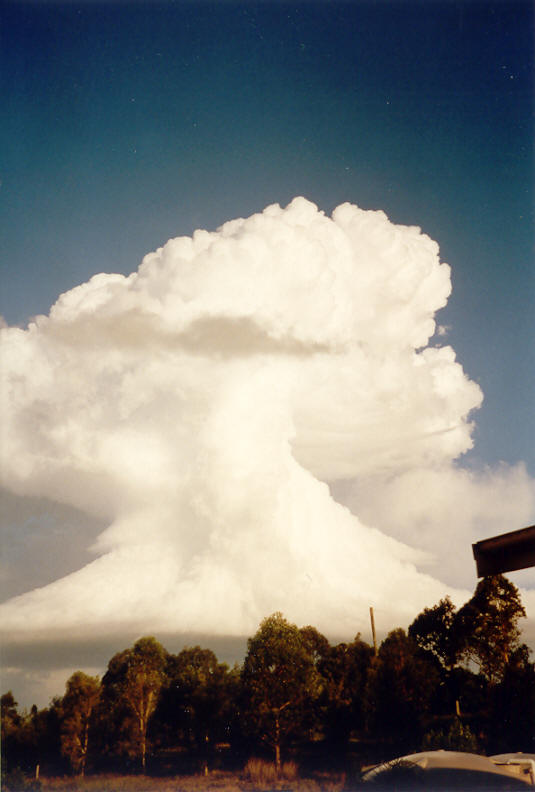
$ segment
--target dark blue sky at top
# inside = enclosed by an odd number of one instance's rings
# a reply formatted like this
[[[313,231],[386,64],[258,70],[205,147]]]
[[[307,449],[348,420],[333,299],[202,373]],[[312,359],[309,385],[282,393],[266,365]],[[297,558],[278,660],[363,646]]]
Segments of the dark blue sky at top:
[[[25,323],[32,314],[46,313],[59,294],[101,271],[131,272],[146,254],[172,237],[223,223],[304,194],[328,213],[343,200],[386,212],[394,222],[418,225],[441,245],[441,257],[453,267],[454,293],[438,321],[452,327],[448,336],[468,374],[482,385],[487,400],[477,416],[476,449],[467,458],[474,464],[526,460],[534,473],[535,314],[533,152],[534,117],[533,8],[532,2],[411,2],[366,0],[362,2],[76,3],[7,3],[0,9],[2,112],[0,130],[1,312],[9,323]]]

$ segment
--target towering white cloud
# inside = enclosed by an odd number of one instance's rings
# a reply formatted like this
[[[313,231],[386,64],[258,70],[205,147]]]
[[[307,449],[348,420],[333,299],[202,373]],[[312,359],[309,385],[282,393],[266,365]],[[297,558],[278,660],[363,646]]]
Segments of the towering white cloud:
[[[60,297],[47,317],[39,317],[26,329],[2,329],[4,444],[3,484],[19,494],[46,496],[95,514],[110,524],[95,543],[95,560],[74,574],[8,601],[0,609],[2,622],[11,633],[89,630],[104,633],[118,628],[248,634],[267,613],[279,609],[300,623],[311,623],[331,633],[354,633],[365,619],[369,603],[391,620],[405,621],[446,593],[446,584],[419,570],[433,544],[410,535],[410,545],[386,535],[400,500],[387,482],[405,480],[418,489],[415,471],[426,471],[431,483],[448,480],[454,460],[472,446],[469,413],[481,403],[481,389],[467,378],[450,347],[426,346],[435,331],[434,313],[445,305],[451,289],[449,267],[439,261],[438,245],[416,228],[392,225],[384,214],[343,204],[328,218],[306,199],[296,198],[285,210],[274,204],[260,214],[226,223],[216,232],[196,231],[192,238],[177,238],[145,257],[138,271],[127,277],[101,274]],[[326,483],[346,479],[353,512],[335,501]],[[378,481],[393,504],[375,498]]]

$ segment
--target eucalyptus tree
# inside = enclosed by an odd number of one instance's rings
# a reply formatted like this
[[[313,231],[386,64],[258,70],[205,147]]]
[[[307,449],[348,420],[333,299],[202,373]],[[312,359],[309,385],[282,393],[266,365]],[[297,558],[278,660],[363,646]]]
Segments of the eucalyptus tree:
[[[103,693],[104,713],[114,724],[116,736],[120,735],[120,748],[127,753],[137,754],[140,758],[142,771],[146,771],[147,741],[147,734],[149,722],[155,711],[164,682],[168,653],[154,637],[143,637],[136,642],[133,647],[116,654],[109,662],[107,671],[103,679]]]
[[[439,683],[439,678],[435,663],[427,660],[420,653],[416,644],[403,630],[398,628],[389,633],[380,646],[377,658],[373,662],[369,670],[366,688],[366,708],[369,728],[384,737],[394,738],[407,747],[416,747],[423,733],[425,723],[430,713],[430,705]]]
[[[336,747],[343,748],[349,739],[351,731],[364,728],[364,701],[366,684],[373,657],[373,648],[357,635],[351,643],[340,643],[329,648],[318,667],[323,679],[323,692],[322,696],[325,736]]]
[[[281,746],[292,737],[302,734],[310,704],[318,697],[321,689],[321,677],[315,666],[307,638],[296,625],[289,623],[279,611],[262,620],[258,631],[248,641],[248,649],[242,671],[242,681],[247,703],[249,729],[274,750],[276,770],[281,771]]]
[[[442,667],[447,671],[451,671],[458,661],[461,648],[457,627],[456,609],[448,595],[447,596],[436,605],[430,608],[425,608],[414,620],[408,629],[408,636],[414,640],[420,649],[436,658]]]
[[[3,777],[8,770],[10,770],[20,763],[23,719],[18,710],[18,703],[15,699],[11,690],[1,695],[0,704],[1,734],[0,750],[1,748],[1,765]]]
[[[180,738],[187,749],[200,756],[204,773],[208,773],[209,759],[216,741],[226,742],[230,735],[229,725],[234,717],[236,679],[239,672],[229,669],[227,664],[219,662],[213,651],[196,646],[185,648],[176,655],[170,655],[168,659],[166,684],[162,693],[157,715],[161,730],[167,733],[168,742]]]
[[[66,691],[61,704],[62,717],[61,722],[61,744],[62,754],[68,758],[74,773],[84,776],[88,754],[90,733],[100,695],[100,682],[98,678],[90,676],[81,671],[76,671],[69,679],[66,684]]]
[[[526,616],[517,587],[503,575],[495,575],[483,578],[478,584],[472,597],[456,614],[454,625],[462,659],[466,662],[475,664],[491,684],[497,684],[502,680],[511,656],[520,646],[520,630],[518,625],[519,619]]]
[[[490,686],[490,696],[489,743],[487,747],[490,753],[499,753],[513,749],[532,753],[535,746],[535,664],[530,661],[530,650],[524,643],[511,652],[502,678],[498,684]]]

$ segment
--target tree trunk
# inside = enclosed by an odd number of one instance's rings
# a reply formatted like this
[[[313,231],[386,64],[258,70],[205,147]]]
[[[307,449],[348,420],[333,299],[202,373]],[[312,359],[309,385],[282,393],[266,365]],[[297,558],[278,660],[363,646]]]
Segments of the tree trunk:
[[[88,743],[89,724],[89,720],[86,720],[84,731],[84,737],[82,745],[81,768],[81,777],[84,777],[85,773],[85,767],[87,755]]]
[[[280,714],[278,711],[275,715],[275,759],[276,773],[278,777],[280,775],[281,767],[280,742]]]
[[[143,718],[140,718],[140,724],[141,746],[141,757],[142,773],[145,774],[146,768],[146,724]]]
[[[205,757],[204,755],[203,769],[204,775],[208,777],[209,771],[208,765],[209,747],[209,735],[205,733],[204,743],[205,741],[204,749]]]

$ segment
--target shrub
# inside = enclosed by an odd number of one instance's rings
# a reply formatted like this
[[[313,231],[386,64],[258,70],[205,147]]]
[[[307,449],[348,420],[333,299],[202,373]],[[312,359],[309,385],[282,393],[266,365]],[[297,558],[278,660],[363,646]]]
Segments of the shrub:
[[[288,762],[283,762],[281,769],[281,776],[284,780],[289,781],[296,781],[298,777],[298,766],[295,762],[292,761]]]
[[[276,768],[274,763],[256,758],[250,758],[247,763],[244,770],[244,776],[256,785],[267,786],[272,785],[276,782],[277,778]]]
[[[282,763],[280,776],[277,776],[276,767],[274,763],[257,758],[250,758],[244,769],[244,776],[255,785],[265,788],[273,787],[280,781],[295,782],[298,778],[298,765],[292,761]]]
[[[473,734],[468,725],[463,725],[459,718],[455,718],[452,722],[448,730],[438,730],[428,732],[424,737],[422,743],[422,750],[436,750],[440,749],[473,752],[477,752],[478,748],[478,742],[476,736]]]

